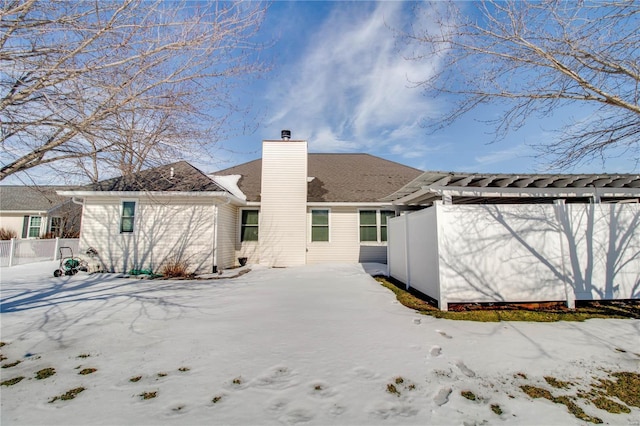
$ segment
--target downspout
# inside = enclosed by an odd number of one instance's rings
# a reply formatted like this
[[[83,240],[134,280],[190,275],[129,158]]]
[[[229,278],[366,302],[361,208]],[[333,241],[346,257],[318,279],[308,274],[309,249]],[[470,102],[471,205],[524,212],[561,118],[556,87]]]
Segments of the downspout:
[[[213,215],[214,217],[213,240],[213,257],[212,261],[213,263],[212,270],[213,274],[218,272],[218,232],[218,204],[214,203],[213,209],[214,209]]]

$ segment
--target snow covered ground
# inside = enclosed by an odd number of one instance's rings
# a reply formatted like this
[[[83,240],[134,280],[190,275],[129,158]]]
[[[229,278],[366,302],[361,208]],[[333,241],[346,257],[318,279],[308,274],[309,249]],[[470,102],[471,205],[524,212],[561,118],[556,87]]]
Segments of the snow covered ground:
[[[54,262],[1,269],[1,331],[3,366],[20,361],[16,366],[1,369],[2,381],[22,376],[20,383],[1,387],[1,425],[231,424],[236,425],[273,424],[351,425],[400,424],[583,424],[562,405],[526,396],[519,386],[529,383],[562,395],[543,380],[544,375],[573,383],[569,394],[612,371],[638,371],[640,358],[640,320],[590,320],[583,323],[478,323],[441,320],[419,315],[397,303],[393,294],[374,281],[360,265],[309,266],[283,269],[256,268],[238,278],[204,281],[179,281],[123,279],[109,274],[53,278]],[[639,425],[640,410],[635,408],[628,414],[612,414],[577,400],[585,412],[613,425]],[[75,399],[50,401],[76,388],[85,388]],[[55,374],[42,380],[35,379],[37,370],[55,368]],[[462,396],[468,390],[477,397],[474,402]]]

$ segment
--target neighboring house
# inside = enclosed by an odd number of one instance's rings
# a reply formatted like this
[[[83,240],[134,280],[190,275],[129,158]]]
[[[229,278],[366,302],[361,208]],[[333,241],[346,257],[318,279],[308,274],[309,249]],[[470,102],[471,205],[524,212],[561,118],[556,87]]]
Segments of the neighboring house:
[[[436,300],[442,310],[452,303],[491,303],[565,301],[572,308],[578,300],[640,299],[640,175],[557,175],[475,174],[426,172],[398,191],[383,199],[401,206],[410,206],[423,209],[390,220],[389,263],[390,275]]]
[[[306,141],[288,139],[263,141],[263,155],[261,159],[207,175],[184,161],[144,171],[128,178],[111,179],[94,186],[72,191],[60,191],[62,195],[82,199],[84,204],[80,246],[82,251],[92,247],[97,250],[107,270],[118,271],[144,268],[159,272],[168,261],[185,261],[193,271],[208,272],[236,266],[241,258],[247,258],[249,262],[281,267],[311,263],[336,262],[386,262],[387,218],[395,216],[403,207],[379,200],[396,191],[421,174],[419,170],[366,154],[308,154]]]
[[[18,238],[39,238],[43,236],[58,237],[69,237],[79,234],[81,214],[81,206],[73,203],[70,197],[58,195],[57,191],[73,189],[75,187],[65,186],[4,186],[0,187],[0,227],[15,232]]]

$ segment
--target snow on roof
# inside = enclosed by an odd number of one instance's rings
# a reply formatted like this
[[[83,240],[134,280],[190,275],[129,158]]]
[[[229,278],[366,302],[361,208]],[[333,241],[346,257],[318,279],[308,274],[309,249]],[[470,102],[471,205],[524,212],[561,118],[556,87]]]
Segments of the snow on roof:
[[[228,175],[224,176],[211,174],[207,176],[213,180],[216,184],[230,193],[234,196],[242,200],[246,201],[247,197],[240,189],[238,185],[239,180],[241,179],[241,175]]]

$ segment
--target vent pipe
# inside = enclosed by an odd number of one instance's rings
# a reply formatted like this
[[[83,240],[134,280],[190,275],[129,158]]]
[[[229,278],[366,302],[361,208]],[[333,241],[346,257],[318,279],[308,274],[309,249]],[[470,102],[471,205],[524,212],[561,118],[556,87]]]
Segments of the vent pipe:
[[[281,136],[282,140],[286,141],[290,140],[291,136],[291,131],[289,130],[282,130],[281,132]]]

